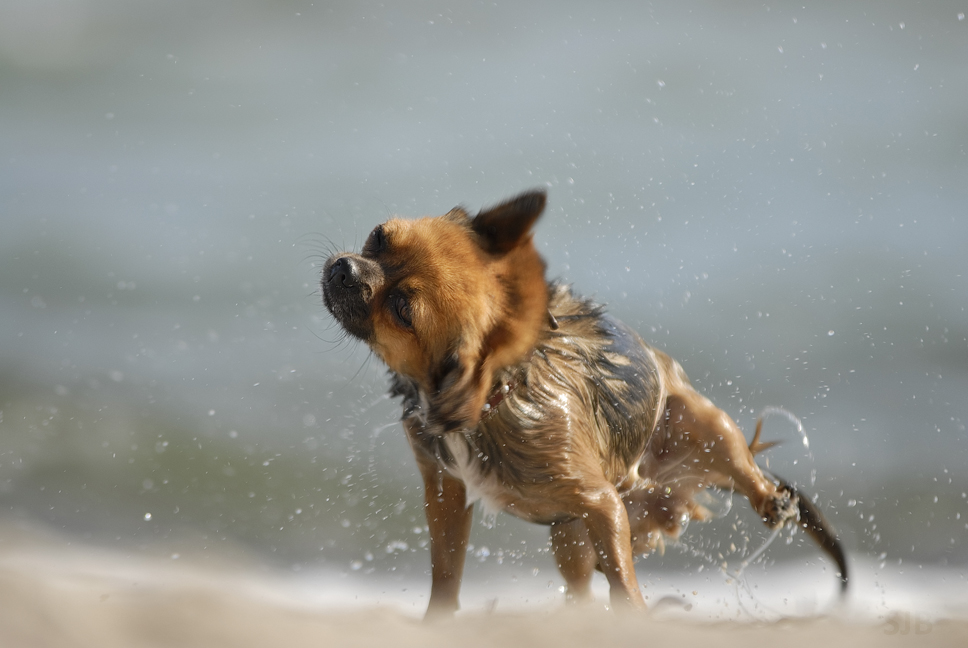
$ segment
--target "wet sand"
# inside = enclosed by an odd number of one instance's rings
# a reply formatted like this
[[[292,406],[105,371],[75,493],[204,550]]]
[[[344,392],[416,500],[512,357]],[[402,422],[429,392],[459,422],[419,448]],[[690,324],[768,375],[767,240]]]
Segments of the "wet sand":
[[[570,608],[553,599],[517,607],[505,601],[499,611],[488,612],[489,605],[470,592],[471,606],[452,620],[428,625],[418,619],[423,597],[414,592],[393,593],[389,598],[354,586],[340,577],[296,577],[230,557],[218,563],[127,554],[9,530],[4,533],[0,561],[0,645],[12,647],[149,647],[346,646],[573,646],[710,645],[723,646],[782,645],[786,647],[834,645],[871,646],[914,644],[921,646],[968,645],[968,622],[962,614],[947,618],[915,612],[893,612],[889,615],[833,613],[768,621],[700,621],[683,617],[682,608],[659,603],[647,614],[612,614],[600,608]]]

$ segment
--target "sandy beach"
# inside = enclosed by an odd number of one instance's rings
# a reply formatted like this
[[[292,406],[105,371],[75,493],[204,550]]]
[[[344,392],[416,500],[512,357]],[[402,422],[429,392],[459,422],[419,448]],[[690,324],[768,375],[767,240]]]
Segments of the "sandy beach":
[[[888,645],[951,646],[968,644],[968,620],[955,609],[930,611],[899,607],[888,613],[860,605],[828,607],[827,612],[769,619],[709,620],[735,606],[737,601],[707,601],[705,616],[690,617],[686,607],[660,600],[645,614],[613,614],[603,608],[569,608],[558,600],[534,601],[529,605],[486,599],[470,585],[467,608],[451,621],[426,624],[419,620],[423,596],[415,592],[382,593],[350,582],[316,577],[294,578],[259,565],[228,558],[217,564],[184,557],[162,559],[87,546],[21,531],[5,534],[4,550],[0,555],[0,645],[12,647],[126,647],[307,646],[578,646],[701,645],[736,646],[781,644],[789,647],[827,645],[878,646]],[[958,582],[948,583],[957,598]],[[873,591],[869,583],[860,582],[861,589]]]
[[[330,646],[659,646],[968,646],[968,159],[968,3],[859,0],[852,2],[445,2],[0,0],[0,648]],[[320,293],[325,260],[337,250],[358,250],[375,226],[395,216],[414,218],[463,206],[470,213],[535,188],[549,195],[533,237],[549,278],[569,284],[681,363],[695,386],[751,436],[764,412],[763,440],[781,443],[756,457],[762,467],[797,485],[836,529],[850,558],[850,595],[841,602],[831,564],[805,532],[770,534],[744,497],[713,491],[715,517],[636,565],[649,612],[622,616],[608,612],[605,577],[595,576],[596,607],[567,607],[545,528],[507,515],[474,514],[459,614],[448,623],[421,624],[430,586],[425,493],[380,354],[340,331]]]

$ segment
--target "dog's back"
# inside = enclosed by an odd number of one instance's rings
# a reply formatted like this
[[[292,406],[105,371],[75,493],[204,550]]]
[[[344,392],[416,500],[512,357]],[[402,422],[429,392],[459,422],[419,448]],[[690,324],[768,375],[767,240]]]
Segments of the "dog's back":
[[[548,307],[558,329],[548,330],[537,345],[528,373],[535,385],[531,394],[544,396],[546,401],[560,401],[563,388],[583,400],[581,414],[590,413],[595,420],[594,432],[606,472],[620,491],[631,486],[637,475],[637,468],[658,420],[663,399],[663,387],[656,355],[636,332],[592,302],[575,297],[567,286],[551,284]]]

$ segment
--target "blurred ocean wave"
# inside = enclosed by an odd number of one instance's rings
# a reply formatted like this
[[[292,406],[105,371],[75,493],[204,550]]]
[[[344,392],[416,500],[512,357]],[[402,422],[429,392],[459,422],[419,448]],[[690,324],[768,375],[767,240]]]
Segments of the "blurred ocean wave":
[[[781,421],[771,421],[765,433],[788,441],[767,457],[774,469],[814,492],[858,555],[942,566],[966,564],[968,367],[966,171],[966,31],[956,5],[940,3],[912,12],[905,3],[824,3],[801,9],[707,3],[678,7],[552,5],[452,7],[445,3],[332,7],[303,3],[49,1],[4,3],[0,13],[0,512],[113,547],[242,546],[264,560],[361,572],[393,570],[422,577],[427,561],[419,484],[379,362],[336,330],[320,303],[316,282],[321,262],[333,249],[358,247],[371,227],[391,214],[440,213],[461,202],[473,210],[531,185],[549,185],[550,205],[536,236],[552,276],[563,276],[678,358],[696,383],[748,430],[766,406],[783,406],[801,417],[812,443],[807,453]],[[690,528],[681,549],[650,561],[690,570],[753,550],[763,533],[742,502],[726,519]],[[475,564],[550,569],[545,531],[501,516],[495,528],[474,525]],[[814,551],[799,536],[770,550],[770,560],[800,559]]]

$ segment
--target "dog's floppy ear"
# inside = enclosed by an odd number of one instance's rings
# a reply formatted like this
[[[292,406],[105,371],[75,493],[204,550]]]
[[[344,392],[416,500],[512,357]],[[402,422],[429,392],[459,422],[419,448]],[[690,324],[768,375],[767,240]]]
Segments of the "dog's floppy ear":
[[[492,254],[505,254],[519,245],[528,235],[532,226],[544,210],[546,202],[546,194],[544,190],[533,190],[521,194],[489,209],[483,210],[472,220],[471,227],[480,237],[483,249]]]

